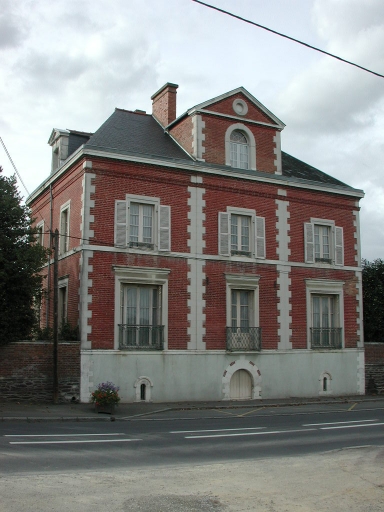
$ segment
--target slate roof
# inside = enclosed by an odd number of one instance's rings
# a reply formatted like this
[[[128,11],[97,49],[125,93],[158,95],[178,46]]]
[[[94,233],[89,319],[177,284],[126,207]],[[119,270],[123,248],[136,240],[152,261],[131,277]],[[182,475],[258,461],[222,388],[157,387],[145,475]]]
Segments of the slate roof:
[[[186,163],[193,163],[197,166],[202,165],[217,168],[221,166],[195,161],[170,137],[151,115],[119,109],[115,109],[114,113],[109,117],[93,135],[89,133],[90,137],[83,148],[103,150],[120,154],[139,155],[153,157],[159,157],[166,160],[177,160]],[[329,175],[298,159],[282,151],[282,177],[291,178],[295,181],[305,181],[346,188],[352,188]],[[254,174],[266,175],[265,173],[256,171],[233,170],[245,175]]]
[[[113,113],[94,134],[85,145],[85,148],[92,148],[103,149],[120,153],[135,154],[139,154],[170,159],[182,159],[190,162],[194,160],[184,151],[180,148],[151,115],[141,114],[120,109],[116,109]]]

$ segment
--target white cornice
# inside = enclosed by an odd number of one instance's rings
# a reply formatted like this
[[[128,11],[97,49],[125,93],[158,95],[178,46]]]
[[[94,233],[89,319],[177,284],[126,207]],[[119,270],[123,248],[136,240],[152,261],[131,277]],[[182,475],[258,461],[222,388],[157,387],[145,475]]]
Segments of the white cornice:
[[[269,127],[276,129],[280,131],[284,128],[285,125],[269,123],[254,120],[243,117],[233,115],[229,115],[209,110],[203,109],[199,109],[195,107],[189,111],[188,110],[188,114],[193,115],[200,113],[206,114],[218,117],[221,117],[234,120],[239,121],[243,123],[247,123]],[[167,133],[169,133],[168,131],[167,129]]]
[[[86,148],[82,145],[55,173],[50,176],[27,198],[26,203],[28,205],[37,197],[51,184],[69,169],[75,162],[83,157],[92,157],[121,160],[121,161],[134,162],[145,164],[196,172],[213,175],[219,175],[233,178],[259,182],[302,189],[319,191],[339,195],[363,198],[364,194],[362,190],[354,189],[350,190],[335,186],[326,186],[314,184],[297,182],[286,178],[281,175],[261,176],[242,174],[224,165],[218,169],[217,168],[205,167],[203,162],[188,162],[167,160],[159,159],[152,157],[133,155],[127,155],[94,149]]]

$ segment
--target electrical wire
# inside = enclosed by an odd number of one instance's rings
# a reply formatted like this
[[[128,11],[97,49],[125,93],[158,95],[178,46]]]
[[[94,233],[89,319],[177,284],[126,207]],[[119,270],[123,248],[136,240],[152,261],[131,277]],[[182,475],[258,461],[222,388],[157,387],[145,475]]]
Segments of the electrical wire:
[[[372,74],[381,78],[384,78],[384,75],[369,69],[350,61],[309,44],[287,35],[279,32],[257,23],[225,10],[212,5],[206,3],[200,0],[191,0],[194,2],[232,17],[244,22],[252,25],[297,43],[328,56]]]

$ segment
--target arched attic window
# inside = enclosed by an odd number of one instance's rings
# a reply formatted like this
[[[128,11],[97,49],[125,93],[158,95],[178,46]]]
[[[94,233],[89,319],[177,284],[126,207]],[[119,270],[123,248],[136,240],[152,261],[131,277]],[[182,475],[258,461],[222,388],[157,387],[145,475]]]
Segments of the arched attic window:
[[[225,137],[226,159],[226,165],[240,169],[246,169],[256,170],[256,150],[255,139],[251,131],[243,123],[239,123],[230,126],[227,130]]]

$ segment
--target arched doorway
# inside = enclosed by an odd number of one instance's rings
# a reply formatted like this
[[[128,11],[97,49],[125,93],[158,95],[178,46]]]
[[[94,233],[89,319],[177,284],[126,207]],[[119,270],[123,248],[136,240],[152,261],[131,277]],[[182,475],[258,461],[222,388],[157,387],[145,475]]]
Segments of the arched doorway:
[[[240,369],[235,372],[232,376],[230,382],[230,400],[243,400],[252,398],[252,378],[250,373],[244,369]]]

